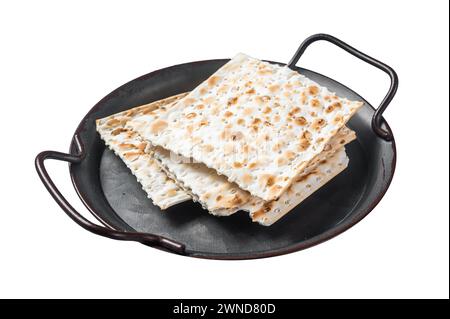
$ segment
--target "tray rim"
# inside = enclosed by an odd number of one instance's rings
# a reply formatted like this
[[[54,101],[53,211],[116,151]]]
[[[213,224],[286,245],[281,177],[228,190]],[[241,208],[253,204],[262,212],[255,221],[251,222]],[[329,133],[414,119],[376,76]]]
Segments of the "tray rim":
[[[335,237],[352,227],[363,219],[377,206],[388,190],[395,174],[397,158],[397,150],[394,135],[387,121],[382,116],[382,121],[387,132],[391,134],[392,140],[383,142],[391,143],[392,155],[391,174],[384,184],[385,185],[379,194],[375,199],[364,211],[360,211],[349,219],[346,219],[335,227],[331,228],[326,231],[299,243],[286,247],[273,250],[250,253],[237,253],[233,254],[225,253],[210,253],[190,251],[188,248],[183,256],[205,259],[228,260],[236,260],[265,258],[283,255],[295,252],[315,246]],[[75,141],[75,136],[79,135],[84,129],[86,121],[91,114],[99,110],[104,102],[113,97],[122,88],[128,85],[132,82],[146,79],[157,75],[162,72],[167,72],[169,69],[182,67],[190,65],[203,64],[214,62],[225,62],[231,60],[227,58],[225,59],[211,59],[182,63],[159,69],[137,77],[123,84],[112,91],[95,104],[84,116],[77,127],[73,135],[69,150],[69,153],[75,155],[77,152],[77,147]],[[78,184],[71,164],[69,164],[69,170],[72,184],[78,196],[83,204],[94,217],[104,226],[114,230],[124,230],[114,227],[108,220],[103,218],[92,206],[89,199],[84,197]],[[296,71],[305,70],[318,76],[338,84],[359,97],[374,113],[376,109],[356,92],[340,82],[322,74],[302,67],[295,67]],[[283,63],[266,60],[265,61],[285,66],[287,64]],[[164,251],[173,252],[158,246],[153,247]],[[375,135],[377,139],[383,140],[380,136]],[[134,228],[122,221],[132,229]]]

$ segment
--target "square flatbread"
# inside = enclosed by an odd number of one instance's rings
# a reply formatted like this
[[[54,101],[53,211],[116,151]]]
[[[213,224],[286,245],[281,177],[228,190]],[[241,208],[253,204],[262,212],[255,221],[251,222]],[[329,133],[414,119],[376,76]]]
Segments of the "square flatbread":
[[[216,174],[216,171],[201,163],[193,163],[191,159],[185,158],[181,156],[177,156],[160,147],[155,147],[152,154],[164,170],[178,185],[192,196],[194,200],[199,202],[204,209],[208,210],[211,214],[221,216],[227,216],[232,214],[246,206],[248,202],[258,202],[258,198],[243,190],[235,183],[229,182],[225,176]],[[305,171],[305,175],[314,170],[321,161],[325,160],[342,147],[356,138],[355,132],[345,127],[344,127],[332,138],[326,146],[324,151],[312,161]]]
[[[252,220],[268,227],[281,218],[302,201],[340,172],[347,166],[348,160],[342,146],[355,139],[355,133],[346,127],[342,128],[329,142],[325,147],[323,152],[310,163],[304,175],[296,180],[277,201],[266,202],[242,190],[235,184],[229,183],[225,177],[218,175],[211,169],[200,163],[194,163],[181,157],[172,157],[168,151],[158,147],[153,147],[148,144],[135,132],[129,130],[124,127],[127,121],[137,119],[141,116],[150,114],[154,116],[159,108],[167,110],[174,105],[176,101],[186,94],[179,95],[128,110],[97,121],[97,127],[102,137],[107,143],[125,162],[142,184],[144,189],[156,199],[159,206],[168,207],[176,203],[178,196],[170,198],[164,190],[164,186],[173,187],[172,181],[167,179],[155,165],[154,156],[163,170],[184,190],[214,215],[227,216],[239,210],[249,211]],[[158,194],[157,189],[162,189],[162,193]],[[169,194],[176,195],[170,189]]]
[[[142,108],[148,109],[158,107],[177,100],[179,97],[174,97],[113,115],[107,117],[96,121],[97,130],[107,146],[118,156],[119,156],[135,176],[142,187],[154,204],[164,209],[192,198],[187,193],[177,186],[175,182],[169,178],[160,167],[152,156],[145,151],[147,144],[137,133],[123,127],[126,121]]]
[[[277,200],[271,201],[265,201],[242,190],[236,184],[228,182],[223,176],[215,174],[215,171],[199,163],[183,163],[180,158],[176,159],[172,158],[167,150],[156,147],[154,154],[166,172],[184,189],[210,213],[217,216],[228,216],[238,211],[248,211],[253,221],[265,226],[270,226],[288,213],[316,191],[327,183],[347,167],[349,160],[345,152],[344,141],[349,142],[355,138],[354,132],[349,133],[345,137],[341,133],[340,140],[329,149],[314,166],[310,167],[307,173],[297,178]],[[193,191],[202,193],[196,195]]]
[[[364,103],[341,98],[295,71],[290,69],[251,58],[243,54],[239,54],[169,109],[157,111],[158,119],[151,121],[141,116],[139,121],[130,121],[126,126],[137,132],[145,139],[156,145],[206,165],[236,184],[242,189],[266,201],[276,200],[323,150],[329,141]]]
[[[315,192],[347,168],[349,161],[345,151],[345,147],[342,147],[325,160],[322,160],[316,168],[295,181],[277,200],[268,202],[260,201],[252,202],[243,209],[249,212],[253,221],[265,226],[269,226],[279,220]]]
[[[216,171],[201,163],[193,163],[192,159],[181,156],[177,156],[169,151],[160,147],[152,147],[147,149],[155,158],[169,177],[172,179],[196,201],[200,203],[204,209],[208,210],[211,214],[221,216],[227,216],[232,214],[239,210],[250,201],[256,201],[249,192],[241,189],[236,183],[230,183],[224,175],[218,175]],[[323,151],[305,168],[304,175],[314,169],[318,162],[328,157],[338,149],[356,138],[355,132],[344,126],[330,140],[325,146]],[[132,123],[143,125],[157,121],[160,116],[166,112],[169,112],[175,103],[167,103],[157,108],[151,107],[146,108],[142,107],[136,110],[130,110],[134,114],[128,118],[127,128],[133,126]]]
[[[345,155],[343,146],[357,138],[355,132],[344,126],[327,144],[322,152],[307,167],[304,174],[297,179],[277,201],[266,202],[239,188],[235,183],[231,183],[222,175],[218,175],[215,170],[209,168],[201,163],[193,163],[191,159],[176,155],[160,147],[146,148],[151,152],[162,168],[179,186],[192,196],[194,200],[199,202],[210,213],[217,216],[228,216],[240,210],[247,211],[255,222],[268,226],[280,219],[292,209],[347,167],[348,159]],[[159,113],[157,108],[150,112],[145,112],[147,116],[154,116],[155,121]],[[142,112],[138,112],[130,121],[138,120]],[[164,111],[168,111],[173,104],[164,106]]]

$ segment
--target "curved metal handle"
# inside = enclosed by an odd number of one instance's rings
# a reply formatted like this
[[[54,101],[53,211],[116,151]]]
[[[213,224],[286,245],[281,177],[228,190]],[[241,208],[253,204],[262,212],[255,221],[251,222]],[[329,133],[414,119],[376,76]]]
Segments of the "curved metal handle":
[[[135,232],[127,232],[119,231],[100,226],[93,223],[84,217],[74,209],[72,205],[68,202],[55,185],[49,175],[43,162],[48,159],[54,159],[68,162],[72,164],[77,164],[81,162],[83,158],[83,155],[74,155],[51,151],[45,151],[38,154],[35,160],[35,166],[38,174],[42,182],[53,198],[66,214],[79,225],[85,229],[95,234],[106,237],[118,240],[135,241],[148,245],[162,247],[179,254],[185,254],[185,247],[183,244],[176,242],[164,237],[152,234]],[[80,142],[76,135],[75,140],[80,150]]]
[[[309,45],[317,41],[322,40],[329,42],[341,48],[356,57],[372,65],[388,74],[391,80],[390,89],[375,112],[372,119],[372,127],[376,134],[387,141],[391,141],[393,138],[392,134],[381,127],[382,123],[382,115],[385,110],[395,95],[398,88],[398,77],[395,71],[389,66],[365,54],[342,41],[328,34],[316,34],[305,39],[296,52],[291,60],[288,64],[288,68],[293,68]]]

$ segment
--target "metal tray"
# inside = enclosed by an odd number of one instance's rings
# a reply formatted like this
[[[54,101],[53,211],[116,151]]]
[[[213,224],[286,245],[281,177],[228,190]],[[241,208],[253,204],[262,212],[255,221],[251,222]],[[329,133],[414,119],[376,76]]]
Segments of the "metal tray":
[[[306,39],[300,46],[288,66],[344,97],[365,101],[364,105],[347,125],[357,133],[357,140],[347,146],[347,152],[350,159],[349,167],[342,173],[310,197],[281,220],[268,228],[251,222],[245,212],[239,212],[229,217],[220,218],[209,215],[197,204],[190,201],[180,204],[162,212],[147,199],[144,192],[121,160],[105,147],[95,129],[95,120],[126,109],[183,92],[191,90],[228,61],[224,59],[193,62],[169,67],[144,75],[114,90],[94,106],[83,119],[74,134],[69,154],[45,150],[38,155],[35,162],[37,171],[46,188],[65,213],[85,229],[99,235],[115,239],[135,241],[171,252],[194,257],[218,259],[245,259],[275,256],[307,248],[334,237],[357,223],[374,208],[386,192],[393,177],[396,160],[396,150],[392,131],[381,115],[395,95],[399,80],[393,69],[346,44],[337,38],[324,34],[317,34]],[[296,67],[296,63],[309,45],[317,40],[325,40],[338,46],[355,56],[387,73],[391,79],[389,91],[379,107],[375,109],[359,95],[337,81],[312,71]],[[97,225],[82,216],[70,205],[51,180],[44,165],[45,159],[54,159],[69,162],[70,173],[74,187],[85,206],[104,225]]]

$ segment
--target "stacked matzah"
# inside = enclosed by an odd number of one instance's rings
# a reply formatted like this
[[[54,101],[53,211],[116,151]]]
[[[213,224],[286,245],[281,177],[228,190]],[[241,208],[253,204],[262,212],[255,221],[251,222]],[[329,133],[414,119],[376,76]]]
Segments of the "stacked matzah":
[[[121,157],[137,177],[154,203],[163,208],[189,198],[198,202],[213,215],[226,216],[241,210],[249,212],[253,220],[265,225],[274,223],[316,190],[346,168],[348,161],[344,146],[356,138],[355,133],[344,125],[363,103],[341,98],[291,69],[264,62],[239,54],[191,92],[132,109],[97,121],[98,131],[107,144]],[[164,186],[155,184],[150,188],[147,184],[156,177],[142,177],[144,160],[148,162],[149,172],[155,176],[164,176],[167,180]],[[136,165],[129,161],[136,156]],[[169,190],[173,196],[166,196]]]

